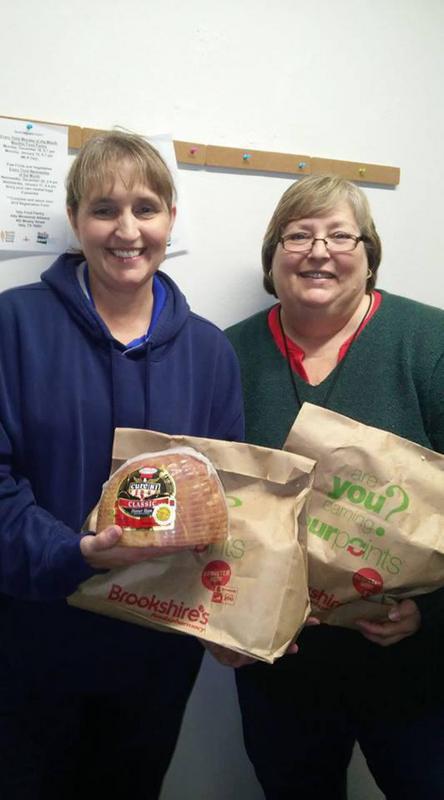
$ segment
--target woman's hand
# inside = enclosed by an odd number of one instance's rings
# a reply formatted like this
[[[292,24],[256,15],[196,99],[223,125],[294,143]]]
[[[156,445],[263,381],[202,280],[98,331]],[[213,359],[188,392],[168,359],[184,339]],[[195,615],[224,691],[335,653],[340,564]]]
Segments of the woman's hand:
[[[202,644],[221,665],[236,668],[243,667],[254,663],[257,661],[253,657],[249,657],[219,645],[202,640],[200,640]]]
[[[405,638],[414,634],[418,631],[421,624],[421,616],[418,608],[414,600],[409,599],[405,599],[391,608],[389,612],[387,621],[375,623],[364,620],[356,620],[356,623],[364,637],[373,642],[382,646],[389,646],[398,642]]]
[[[176,552],[182,548],[174,547],[127,547],[117,545],[123,532],[121,527],[111,525],[96,535],[88,534],[83,537],[80,542],[81,553],[89,565],[96,569],[110,569],[126,567],[146,560]]]
[[[219,645],[202,640],[200,640],[202,644],[213,656],[220,664],[234,668],[246,666],[254,663],[258,660],[244,655]],[[284,654],[287,655],[295,655],[299,650],[297,643],[291,643]],[[311,616],[305,622],[306,626],[320,625],[320,621],[316,618]]]
[[[223,646],[212,643],[206,641],[200,640],[203,645],[221,665],[234,668],[238,668],[250,665],[256,662],[257,659],[239,653]],[[295,644],[291,644],[285,654],[296,654],[298,651],[298,646]]]

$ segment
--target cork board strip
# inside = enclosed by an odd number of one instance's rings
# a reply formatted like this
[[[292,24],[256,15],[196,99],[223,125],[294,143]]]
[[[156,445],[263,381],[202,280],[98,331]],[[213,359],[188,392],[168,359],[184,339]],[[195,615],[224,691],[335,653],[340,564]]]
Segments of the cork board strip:
[[[207,145],[200,143],[174,140],[173,145],[174,143],[175,152],[178,163],[190,164],[200,166],[204,166],[206,162],[206,157]],[[103,133],[105,132],[102,130],[90,128],[83,128],[82,133],[82,144],[89,140],[92,136]]]
[[[357,162],[352,162],[313,157],[311,160],[311,170],[312,174],[334,174],[351,181],[397,186],[400,181],[400,169],[396,167],[392,167],[380,165]]]
[[[389,186],[397,186],[400,181],[400,169],[397,167],[357,162],[336,160],[304,155],[218,146],[178,140],[173,140],[178,163],[203,167],[216,167],[254,172],[288,174],[296,177],[303,174],[335,174],[352,181]],[[79,149],[83,143],[96,134],[104,133],[104,129],[86,128],[67,124],[68,130],[68,147],[74,150]],[[6,117],[4,118],[35,122],[48,125],[63,124],[27,118]]]
[[[105,133],[105,130],[101,129],[89,128],[81,128],[81,146],[87,141],[95,135],[99,135]]]
[[[223,147],[207,145],[206,166],[242,169],[248,171],[270,172],[287,174],[295,176],[302,174],[334,174],[352,181],[394,186],[399,184],[400,178],[400,168],[359,162],[344,161],[321,158],[298,154],[291,154]]]
[[[245,149],[207,145],[207,152],[206,165],[213,167],[222,167],[236,169],[244,169],[250,171],[271,172],[289,174],[310,174],[310,158],[305,155],[283,153],[250,149]]]
[[[174,145],[176,157],[178,162],[184,164],[190,164],[194,165],[205,166],[207,154],[207,145],[201,143],[189,142],[174,140]]]
[[[351,181],[392,186],[398,185],[400,181],[400,169],[396,167],[358,162],[336,160],[297,154],[293,154],[209,145],[199,143],[173,140],[178,163],[206,167],[216,167],[228,169],[236,169],[253,172],[277,173],[295,176],[303,174],[334,174]],[[84,128],[82,132],[82,143],[101,130]]]

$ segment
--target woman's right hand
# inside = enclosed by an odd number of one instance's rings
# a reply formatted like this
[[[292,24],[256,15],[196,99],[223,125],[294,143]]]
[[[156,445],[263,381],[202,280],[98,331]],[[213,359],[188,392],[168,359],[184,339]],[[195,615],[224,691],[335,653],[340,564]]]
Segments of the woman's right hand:
[[[112,525],[95,535],[87,534],[81,538],[80,545],[81,553],[89,565],[95,569],[110,569],[127,567],[146,560],[176,552],[183,548],[173,547],[132,547],[122,546],[118,544],[123,532],[119,526]]]
[[[255,663],[256,659],[232,650],[223,646],[200,639],[199,640],[205,649],[209,651],[214,658],[223,666],[226,666],[234,668],[240,668]]]

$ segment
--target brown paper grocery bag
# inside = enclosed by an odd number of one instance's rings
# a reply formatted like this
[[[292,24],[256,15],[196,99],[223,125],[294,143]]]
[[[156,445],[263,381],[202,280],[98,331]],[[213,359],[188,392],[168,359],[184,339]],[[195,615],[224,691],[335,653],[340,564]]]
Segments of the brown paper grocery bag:
[[[229,511],[229,537],[225,541],[156,558],[128,568],[114,570],[94,577],[82,584],[68,600],[70,604],[137,624],[186,633],[271,663],[286,650],[304,623],[309,611],[306,558],[306,527],[304,523],[304,505],[311,486],[314,461],[293,454],[250,445],[188,436],[170,436],[156,432],[131,429],[117,429],[114,440],[112,473],[128,459],[141,453],[159,451],[179,446],[193,447],[212,462],[223,484]]]
[[[429,592],[444,584],[444,515],[443,510],[444,456],[386,431],[371,427],[334,412],[306,403],[302,408],[283,447],[288,450],[317,460],[313,489],[307,505],[309,562],[309,590],[313,613],[327,623],[350,626],[356,618],[376,619],[387,616],[387,604],[404,597]]]

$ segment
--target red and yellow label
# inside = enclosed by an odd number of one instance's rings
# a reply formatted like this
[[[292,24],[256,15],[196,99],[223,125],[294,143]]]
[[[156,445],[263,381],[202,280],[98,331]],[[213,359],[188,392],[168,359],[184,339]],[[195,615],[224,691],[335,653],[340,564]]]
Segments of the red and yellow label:
[[[114,519],[115,524],[127,529],[149,529],[166,530],[174,528],[176,512],[176,488],[172,476],[164,469],[146,465],[139,468],[128,475],[120,484],[115,504]]]

